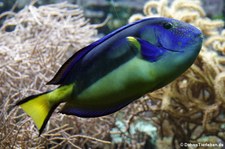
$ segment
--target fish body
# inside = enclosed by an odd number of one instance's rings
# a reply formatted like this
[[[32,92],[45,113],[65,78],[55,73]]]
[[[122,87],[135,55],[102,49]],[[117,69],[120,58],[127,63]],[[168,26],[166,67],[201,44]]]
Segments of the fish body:
[[[48,84],[60,85],[60,87],[52,91],[28,97],[18,102],[17,105],[20,105],[25,112],[32,117],[40,132],[41,133],[55,108],[62,102],[66,102],[65,106],[62,108],[61,112],[66,114],[75,115],[81,117],[96,117],[110,114],[117,111],[147,93],[151,92],[164,86],[172,81],[190,67],[196,58],[201,48],[202,42],[202,35],[201,31],[191,25],[174,19],[166,18],[147,18],[127,25],[107,35],[101,39],[80,50],[76,53],[61,67],[56,75]]]

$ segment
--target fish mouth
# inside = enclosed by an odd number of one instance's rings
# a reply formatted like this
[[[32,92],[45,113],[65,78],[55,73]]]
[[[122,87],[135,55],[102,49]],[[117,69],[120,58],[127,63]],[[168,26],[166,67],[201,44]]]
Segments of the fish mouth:
[[[197,38],[201,37],[200,38],[202,41],[204,37],[204,36],[201,32],[200,35],[197,35]]]
[[[200,40],[201,44],[203,42],[204,36],[202,33],[196,37],[198,38],[196,39]]]

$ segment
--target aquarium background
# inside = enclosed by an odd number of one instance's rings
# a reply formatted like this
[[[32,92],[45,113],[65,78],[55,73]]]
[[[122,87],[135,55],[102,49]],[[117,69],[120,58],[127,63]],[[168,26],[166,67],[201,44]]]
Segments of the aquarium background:
[[[117,148],[122,149],[126,148],[143,149],[163,149],[196,148],[180,145],[184,143],[208,143],[225,145],[225,115],[225,90],[225,32],[224,28],[225,10],[225,0],[158,0],[154,1],[148,0],[72,0],[65,1],[61,0],[40,0],[36,1],[22,0],[0,0],[0,107],[0,148],[100,148],[109,149]],[[45,86],[46,82],[50,80],[61,65],[75,52],[114,30],[130,22],[143,18],[157,16],[171,17],[191,23],[201,29],[204,34],[204,41],[202,50],[194,65],[184,74],[171,84],[155,92],[146,95],[115,114],[103,117],[91,119],[86,119],[54,113],[47,125],[43,134],[39,138],[37,129],[30,118],[19,108],[14,106],[16,102],[31,94],[35,94],[55,88],[54,86]],[[216,146],[215,149],[222,149],[222,146]],[[198,148],[208,148],[200,145]],[[51,19],[46,19],[49,14]],[[68,23],[68,26],[61,25]]]
[[[84,11],[84,17],[89,18],[91,23],[95,23],[96,24],[104,22],[107,18],[107,24],[102,27],[98,29],[100,36],[102,32],[103,36],[104,35],[128,23],[128,20],[131,15],[137,13],[143,13],[143,5],[149,0],[37,0],[37,2],[33,5],[37,6],[41,6],[42,5],[58,3],[66,1],[70,3],[79,5]],[[220,19],[225,20],[225,0],[202,0],[202,6],[204,9],[208,17],[214,19]],[[0,13],[9,10],[13,8],[14,5],[14,11],[18,11],[21,9],[25,6],[31,3],[31,0],[0,0]],[[169,4],[170,3],[174,0],[169,0]]]

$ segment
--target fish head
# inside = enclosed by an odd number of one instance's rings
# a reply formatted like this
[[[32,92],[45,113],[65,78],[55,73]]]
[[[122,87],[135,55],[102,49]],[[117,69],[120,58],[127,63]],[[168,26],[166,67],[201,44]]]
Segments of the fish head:
[[[158,47],[161,47],[169,51],[180,52],[185,52],[188,50],[193,50],[197,53],[200,51],[202,43],[203,37],[202,32],[197,28],[190,24],[177,20],[169,18],[158,18],[154,20],[156,21],[152,21],[150,25],[145,27],[144,31],[142,31],[141,36],[141,38],[147,40],[152,44]]]
[[[203,38],[202,32],[197,28],[190,24],[177,20],[169,18],[155,18],[148,22],[150,23],[144,25],[140,34],[139,34],[142,41],[140,45],[145,45],[141,50],[142,57],[149,62],[152,70],[154,70],[155,80],[157,84],[155,88],[159,88],[170,82],[179,76],[189,68],[193,64],[197,57],[201,49]],[[149,42],[151,46],[146,46]],[[146,40],[147,42],[142,42]]]

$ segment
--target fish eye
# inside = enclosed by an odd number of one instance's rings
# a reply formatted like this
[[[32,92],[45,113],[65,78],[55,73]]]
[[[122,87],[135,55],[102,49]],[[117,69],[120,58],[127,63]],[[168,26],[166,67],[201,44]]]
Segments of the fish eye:
[[[173,24],[169,22],[165,22],[164,24],[163,22],[163,27],[166,29],[171,29],[173,26]]]

